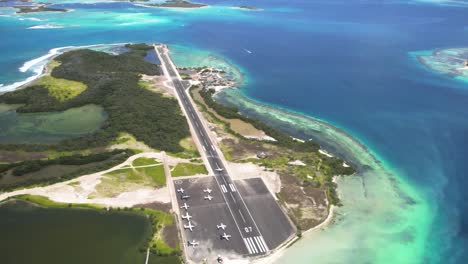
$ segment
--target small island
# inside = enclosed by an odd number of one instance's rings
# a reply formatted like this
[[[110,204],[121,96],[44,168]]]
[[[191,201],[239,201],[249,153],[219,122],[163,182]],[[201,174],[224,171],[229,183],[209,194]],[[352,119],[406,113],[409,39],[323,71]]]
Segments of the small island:
[[[446,49],[438,49],[431,51],[423,51],[413,52],[419,62],[420,63],[429,69],[454,78],[464,80],[468,80],[468,48],[450,48]]]
[[[234,8],[242,9],[246,10],[255,11],[260,11],[264,9],[260,8],[249,6],[242,5],[240,6],[235,6]]]
[[[144,6],[152,7],[171,8],[199,8],[207,6],[207,5],[204,4],[194,3],[184,0],[166,0],[168,1],[158,4],[141,4]]]
[[[0,0],[0,2],[6,3],[8,4],[3,7],[11,7],[19,10],[15,13],[20,14],[28,13],[43,12],[66,12],[70,10],[62,8],[58,8],[48,7],[52,4],[48,3],[40,2],[34,2],[30,0],[22,0],[18,1],[8,0]]]

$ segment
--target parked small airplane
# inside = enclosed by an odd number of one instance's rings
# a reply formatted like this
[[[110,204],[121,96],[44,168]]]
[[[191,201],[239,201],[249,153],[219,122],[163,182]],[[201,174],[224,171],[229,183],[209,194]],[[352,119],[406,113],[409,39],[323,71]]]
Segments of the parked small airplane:
[[[230,240],[228,239],[232,236],[230,235],[228,235],[224,232],[222,236],[220,237],[223,239]]]
[[[217,225],[217,229],[221,229],[220,228],[224,230],[226,230],[224,229],[228,226],[224,225],[226,224],[220,223],[220,225]]]
[[[183,188],[179,188],[178,190],[177,188],[177,192],[182,193],[184,193],[184,189]]]
[[[188,195],[181,195],[181,199],[186,200],[191,197]]]
[[[189,207],[185,202],[183,206],[180,207],[183,208],[186,210],[188,210]]]
[[[219,171],[223,171],[225,169],[218,167],[214,170]]]
[[[192,222],[190,221],[188,221],[188,225],[184,225],[184,228],[187,229],[188,229],[192,232],[194,227],[196,227],[190,223]]]
[[[186,212],[186,214],[181,216],[183,218],[181,219],[186,219],[190,221],[190,219],[193,217],[187,213],[189,212]]]
[[[206,200],[207,200],[207,199],[211,201],[213,198],[211,195],[208,195],[203,198]]]
[[[210,188],[207,188],[202,191],[205,193],[206,193],[210,194],[212,191]]]
[[[194,247],[198,246],[199,244],[199,242],[197,242],[194,240],[190,241],[188,241],[188,245]]]

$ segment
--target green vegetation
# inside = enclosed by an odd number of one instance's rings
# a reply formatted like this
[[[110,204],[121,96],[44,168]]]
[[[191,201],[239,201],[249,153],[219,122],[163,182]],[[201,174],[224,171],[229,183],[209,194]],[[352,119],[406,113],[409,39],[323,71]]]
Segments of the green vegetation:
[[[203,164],[183,163],[178,163],[171,172],[172,177],[185,176],[190,176],[198,174],[208,174],[207,170]]]
[[[268,135],[278,141],[271,143],[287,147],[297,151],[308,151],[315,152],[319,150],[319,145],[312,141],[300,142],[294,139],[290,136],[256,119],[251,118],[244,115],[240,114],[237,108],[225,106],[214,101],[212,97],[215,92],[214,88],[209,90],[200,90],[200,94],[204,100],[207,105],[211,108],[216,111],[216,113],[225,118],[232,119],[239,119],[246,122],[252,124],[256,129],[264,131]],[[234,133],[231,129],[229,133]]]
[[[188,159],[200,157],[200,155],[194,142],[193,141],[192,137],[191,136],[183,139],[179,142],[180,146],[181,146],[185,149],[184,150],[183,152],[174,154],[175,153],[170,153],[171,155],[176,156],[182,158],[188,158]]]
[[[137,190],[146,187],[156,188],[166,186],[166,180],[164,166],[160,163],[155,163],[153,159],[152,165],[139,165],[146,167],[132,168],[127,167],[115,170],[104,175],[100,182],[96,187],[96,192],[91,195],[94,197],[114,197],[123,192],[128,192]],[[148,163],[148,160],[139,160],[138,164]]]
[[[62,165],[82,165],[90,163],[95,162],[103,161],[108,159],[115,155],[123,153],[119,150],[109,152],[90,155],[79,155],[63,156],[56,159],[48,160],[37,160],[25,161],[18,164],[12,169],[13,176],[21,176],[25,174],[37,171],[46,166],[59,164]]]
[[[191,80],[192,78],[187,74],[181,73],[180,76],[183,80]]]
[[[113,150],[115,151],[86,155],[75,154],[70,156],[62,156],[55,159],[39,160],[29,160],[21,162],[0,165],[0,174],[4,175],[0,181],[0,190],[4,191],[8,191],[16,188],[37,185],[47,185],[61,181],[68,180],[78,176],[108,169],[116,165],[121,163],[134,153],[127,150]]]
[[[153,165],[160,164],[160,162],[155,161],[155,159],[143,157],[141,157],[139,158],[134,160],[132,164],[134,166],[140,166]]]
[[[294,178],[295,185],[299,185],[303,187],[319,188],[325,190],[328,199],[331,204],[338,205],[340,204],[336,191],[336,185],[333,181],[333,176],[340,175],[350,175],[356,172],[353,167],[344,167],[342,159],[335,157],[326,157],[318,153],[319,145],[311,141],[302,142],[294,139],[285,133],[269,126],[258,120],[244,116],[236,108],[225,106],[216,102],[213,98],[214,90],[198,90],[199,94],[206,105],[199,103],[199,106],[230,134],[236,136],[235,140],[224,140],[220,147],[225,155],[226,159],[241,162],[251,162],[263,166],[268,170],[275,170],[281,175],[289,176]],[[232,119],[239,119],[247,123],[252,124],[255,128],[263,131],[268,135],[276,139],[276,142],[262,142],[255,140],[247,139],[233,131],[230,126],[231,124],[216,117],[216,114],[223,118]],[[267,153],[267,157],[262,159],[252,158],[248,158],[256,155],[261,152]],[[297,160],[304,162],[305,166],[292,165],[288,163]],[[198,87],[194,87],[191,90],[192,94]],[[295,213],[302,214],[301,210]],[[212,109],[216,113],[210,113]]]
[[[67,139],[55,144],[43,144],[1,145],[2,149],[36,151],[52,149],[61,151],[68,150],[86,149],[108,145],[121,132],[127,132],[146,144],[150,147],[175,153],[183,151],[183,148],[178,144],[180,140],[189,136],[188,126],[181,112],[175,99],[164,97],[160,94],[143,89],[139,86],[140,74],[155,75],[161,74],[159,67],[144,60],[145,53],[152,47],[142,44],[128,45],[129,51],[117,56],[110,55],[106,53],[89,50],[75,50],[63,54],[54,59],[61,64],[54,68],[51,73],[52,78],[71,80],[85,84],[89,88],[76,96],[62,102],[49,94],[49,90],[44,85],[35,85],[0,96],[0,103],[15,104],[24,104],[16,110],[21,113],[60,111],[89,104],[101,105],[108,114],[108,119],[105,125],[98,131],[92,134],[73,139]]]
[[[27,201],[38,205],[43,207],[54,208],[67,208],[74,207],[72,208],[94,209],[101,209],[105,208],[104,206],[93,204],[74,204],[57,202],[53,201],[48,198],[43,196],[25,194],[23,195],[19,195],[12,197],[8,198],[11,199],[15,199]]]
[[[35,81],[34,85],[43,86],[47,88],[49,92],[49,96],[54,98],[61,102],[68,100],[75,97],[80,94],[87,89],[86,85],[80,82],[67,80],[65,79],[61,79],[55,78],[51,76],[44,76],[36,82]]]

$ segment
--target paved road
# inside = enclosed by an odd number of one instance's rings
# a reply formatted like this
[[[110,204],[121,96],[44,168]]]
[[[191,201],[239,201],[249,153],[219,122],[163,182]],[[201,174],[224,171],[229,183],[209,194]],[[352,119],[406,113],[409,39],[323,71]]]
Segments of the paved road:
[[[269,242],[265,241],[260,231],[242,197],[238,191],[234,182],[228,174],[218,152],[212,143],[211,140],[186,92],[186,88],[177,73],[177,69],[174,68],[170,58],[162,46],[156,46],[155,48],[167,70],[171,78],[177,93],[189,120],[193,127],[201,145],[206,154],[209,164],[213,171],[217,183],[222,191],[223,197],[233,218],[240,235],[243,240],[247,251],[249,255],[260,255],[264,254],[270,250]]]

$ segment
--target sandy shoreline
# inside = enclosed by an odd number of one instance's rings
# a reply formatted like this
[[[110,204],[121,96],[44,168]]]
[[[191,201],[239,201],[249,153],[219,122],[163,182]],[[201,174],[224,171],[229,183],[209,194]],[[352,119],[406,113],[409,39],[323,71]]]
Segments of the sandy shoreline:
[[[46,65],[52,60],[56,57],[68,51],[76,49],[90,48],[104,46],[116,46],[123,45],[131,43],[115,43],[111,44],[98,44],[78,46],[67,46],[55,48],[50,49],[47,54],[25,62],[23,64],[18,70],[22,73],[31,71],[35,74],[21,81],[18,81],[11,84],[3,84],[0,88],[0,95],[6,92],[8,92],[23,88],[40,78],[44,76],[47,72]]]

